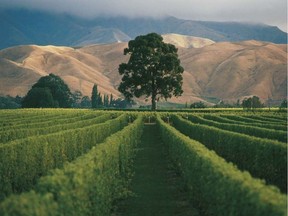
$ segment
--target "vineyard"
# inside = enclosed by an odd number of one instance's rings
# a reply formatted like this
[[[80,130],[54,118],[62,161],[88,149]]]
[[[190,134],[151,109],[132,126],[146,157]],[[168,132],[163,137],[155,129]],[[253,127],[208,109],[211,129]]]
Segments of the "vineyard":
[[[0,215],[42,215],[106,215],[115,215],[231,215],[287,216],[287,114],[274,111],[256,112],[232,111],[210,112],[141,112],[64,109],[21,109],[23,110],[0,110]],[[185,192],[175,189],[179,182],[184,185]],[[179,200],[185,195],[186,198],[185,211]]]

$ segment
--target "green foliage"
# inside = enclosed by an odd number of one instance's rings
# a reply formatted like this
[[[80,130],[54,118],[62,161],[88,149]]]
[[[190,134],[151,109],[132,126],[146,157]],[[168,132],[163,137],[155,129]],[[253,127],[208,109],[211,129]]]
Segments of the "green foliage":
[[[108,95],[104,95],[103,106],[105,107],[109,107],[109,100]]]
[[[172,97],[172,95],[179,96],[183,93],[182,88],[182,74],[184,70],[180,65],[180,61],[177,54],[177,48],[173,45],[164,43],[162,37],[154,32],[146,35],[136,37],[135,40],[129,41],[128,46],[124,51],[124,55],[130,54],[130,58],[128,63],[123,63],[119,65],[119,71],[120,75],[123,75],[122,80],[119,86],[118,90],[124,94],[125,98],[129,100],[134,96],[138,98],[142,96],[151,97],[152,105],[152,110],[156,110],[156,100],[163,98],[167,99]]]
[[[81,108],[82,93],[79,91],[74,91],[76,92],[72,93],[72,107],[75,108]]]
[[[98,108],[99,106],[99,99],[98,88],[96,84],[94,84],[92,91],[91,101],[92,107],[93,108]]]
[[[207,106],[201,101],[199,102],[195,102],[190,105],[190,108],[206,108]]]
[[[122,130],[111,136],[103,143],[96,146],[86,154],[78,158],[74,162],[65,164],[63,168],[54,170],[46,176],[41,178],[35,189],[38,193],[31,192],[16,196],[12,196],[8,198],[0,204],[0,209],[2,209],[2,214],[5,215],[16,210],[22,200],[26,200],[26,205],[24,210],[18,209],[19,215],[26,215],[26,212],[33,213],[38,210],[49,208],[46,214],[55,215],[97,215],[101,216],[109,215],[114,200],[127,196],[127,186],[130,182],[131,172],[130,170],[132,158],[134,157],[134,149],[137,145],[140,139],[143,129],[143,121],[140,115],[134,122]],[[36,206],[33,201],[37,198]],[[53,202],[50,202],[52,197]]]
[[[110,94],[109,104],[111,107],[113,102],[114,98],[113,100],[113,96],[114,95]]]
[[[89,97],[88,96],[84,96],[83,98],[82,96],[81,103],[81,107],[84,108],[90,108],[92,105],[92,103]]]
[[[261,132],[258,127],[269,124],[271,128],[283,129],[287,123],[285,114],[279,112],[257,115],[245,112],[230,112],[228,116],[235,116],[234,120],[220,114],[207,114],[207,108],[204,114],[190,115],[183,115],[198,124],[190,122],[168,112],[130,112],[126,113],[89,110],[67,109],[24,109],[20,110],[1,110],[0,115],[0,139],[17,139],[6,143],[0,143],[0,211],[1,215],[109,215],[112,206],[116,200],[125,198],[130,192],[127,187],[131,181],[132,174],[131,169],[136,146],[140,139],[143,128],[143,123],[153,123],[157,122],[161,130],[161,137],[169,149],[170,155],[178,166],[188,189],[191,193],[191,202],[198,207],[204,215],[248,215],[275,216],[286,215],[286,195],[281,194],[278,188],[264,183],[277,185],[282,191],[286,193],[287,163],[287,146],[283,143],[271,140],[252,137],[251,135],[264,136],[269,136],[275,132],[273,130]],[[227,131],[230,127],[239,133]],[[207,116],[211,116],[214,121],[208,120]],[[258,177],[265,180],[260,180],[252,177]],[[239,134],[244,132],[252,135]],[[32,189],[32,191],[20,193]]]
[[[279,110],[286,109],[287,109],[287,99],[284,99],[281,103],[279,107],[281,109]]]
[[[190,114],[188,119],[195,123],[198,123],[215,127],[230,131],[232,131],[257,137],[270,139],[275,140],[286,143],[287,141],[287,135],[286,131],[280,131],[258,127],[247,125],[239,125],[224,123],[219,123],[214,121],[208,120],[196,115],[192,115]]]
[[[48,193],[44,194],[45,195],[35,193],[35,191],[31,191],[20,196],[14,195],[10,196],[6,201],[6,202],[0,204],[0,215],[3,216],[10,216],[14,215],[20,216],[18,215],[25,216],[55,216],[58,211],[58,207],[56,202],[54,202],[52,194]]]
[[[0,178],[0,201],[6,196],[14,192],[21,192],[29,189],[34,185],[36,180],[41,176],[47,173],[49,169],[55,168],[63,166],[64,162],[73,160],[80,155],[86,152],[94,146],[101,142],[107,137],[124,127],[128,122],[127,116],[123,114],[116,118],[103,123],[84,127],[71,129],[50,134],[37,136],[13,141],[3,145],[0,145],[0,156],[1,160],[0,167],[0,171],[2,178]]]
[[[213,115],[209,114],[211,115],[204,115],[203,117],[206,119],[222,123],[225,123],[239,125],[247,125],[254,126],[258,127],[271,129],[276,130],[280,130],[285,131],[287,130],[287,126],[279,124],[275,125],[276,124],[267,123],[249,122],[238,121],[230,119],[225,118],[220,116],[221,115]]]
[[[47,134],[50,134],[71,129],[79,128],[83,128],[95,124],[102,123],[110,119],[111,119],[111,114],[106,114],[102,115],[99,113],[94,113],[94,115],[88,115],[85,119],[85,115],[70,119],[69,120],[68,116],[63,120],[65,121],[59,121],[62,119],[56,119],[52,121],[44,122],[41,123],[43,124],[38,124],[34,125],[30,123],[29,128],[24,128],[22,127],[17,129],[17,128],[9,127],[11,128],[10,130],[6,130],[0,131],[0,144],[2,143],[6,143],[10,141],[22,138]]]
[[[130,106],[131,102],[129,101],[123,100],[119,98],[115,100],[113,99],[113,95],[111,94],[109,99],[109,95],[104,94],[102,98],[102,96],[100,92],[99,93],[97,87],[96,83],[93,87],[92,91],[92,95],[91,99],[92,103],[92,108],[107,108],[111,107],[116,108],[125,108]]]
[[[103,99],[100,92],[98,94],[98,106],[101,107],[103,106]]]
[[[60,77],[53,74],[49,74],[48,76],[41,77],[36,84],[33,85],[32,88],[27,94],[23,100],[22,105],[22,107],[27,108],[36,107],[34,108],[45,107],[53,107],[68,108],[72,106],[72,94],[69,89],[67,85]]]
[[[253,124],[257,123],[264,124],[266,123],[267,125],[267,121],[259,120],[260,119],[255,119],[255,116],[252,118],[247,117],[243,115],[237,115],[225,114],[221,114],[221,117],[223,117],[227,119],[236,121],[242,123],[248,123]],[[288,123],[281,121],[283,122],[276,122],[270,121],[269,124],[273,126],[282,125],[286,126],[287,124]]]
[[[87,115],[91,117],[91,112],[81,112],[80,110],[56,109],[23,109],[13,112],[13,110],[6,110],[6,112],[1,111],[0,120],[1,131],[14,130],[26,128],[38,128],[42,127],[51,126],[61,123],[69,122],[75,118],[79,117],[85,119]],[[96,114],[101,114],[100,112]],[[10,118],[9,116],[10,113]]]
[[[178,166],[181,171],[183,176],[187,182],[187,187],[191,193],[192,203],[196,204],[204,215],[244,215],[267,216],[283,216],[287,214],[286,203],[287,197],[279,192],[276,187],[265,185],[262,181],[252,178],[248,172],[240,172],[237,168],[220,157],[213,151],[209,151],[204,145],[182,134],[174,128],[165,123],[158,117],[158,123],[160,127],[162,138],[169,148],[170,155]],[[199,133],[195,129],[192,133]],[[264,171],[267,168],[263,167]]]
[[[237,103],[232,103],[232,104],[228,102],[226,102],[222,100],[213,106],[213,108],[240,108],[241,106],[239,98],[236,102]]]
[[[256,108],[261,108],[265,106],[261,103],[261,102],[259,98],[260,97],[254,96],[252,97],[246,98],[242,101],[242,105],[243,109],[252,110]]]
[[[52,94],[49,88],[41,88],[35,87],[29,90],[29,91],[23,100],[22,105],[23,108],[43,108],[56,107],[58,106],[58,102],[56,101],[54,101]]]
[[[285,115],[282,116],[282,118],[281,120],[280,114],[278,117],[280,117],[280,118],[277,118],[276,116],[270,115],[259,115],[255,114],[257,115],[243,115],[246,117],[257,121],[258,122],[266,124],[268,124],[272,123],[273,125],[280,124],[287,124],[287,120]]]
[[[271,140],[262,139],[224,130],[209,126],[198,124],[194,124],[175,115],[171,115],[174,126],[182,133],[204,144],[208,148],[215,151],[218,155],[235,164],[242,170],[248,170],[253,176],[264,179],[270,184],[278,186],[284,193],[287,189],[287,145],[283,143]]]
[[[22,98],[18,96],[16,96],[15,98],[10,96],[3,97],[5,96],[0,96],[0,109],[13,109],[20,108],[21,106],[21,102]]]
[[[130,100],[118,98],[116,99],[114,101],[114,98],[111,104],[110,103],[110,107],[114,108],[119,109],[131,108],[133,104],[134,106],[135,104],[136,103],[132,100]]]

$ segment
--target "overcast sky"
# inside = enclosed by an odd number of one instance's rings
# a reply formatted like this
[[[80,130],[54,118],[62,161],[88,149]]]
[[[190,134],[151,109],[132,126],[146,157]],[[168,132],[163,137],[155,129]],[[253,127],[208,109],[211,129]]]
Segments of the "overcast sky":
[[[144,16],[149,16],[158,17],[170,15],[175,17],[195,20],[216,21],[239,21],[246,22],[263,23],[277,26],[287,32],[287,0],[0,0],[0,7],[13,7],[11,8],[22,7],[32,9],[42,9],[57,12],[64,12],[90,18],[97,16],[114,16],[123,15],[131,17]]]

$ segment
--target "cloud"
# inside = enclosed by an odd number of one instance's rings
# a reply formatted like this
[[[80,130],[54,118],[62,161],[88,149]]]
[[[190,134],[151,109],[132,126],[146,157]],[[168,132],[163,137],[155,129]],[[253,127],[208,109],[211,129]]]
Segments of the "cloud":
[[[143,0],[72,0],[1,0],[0,7],[4,7],[38,9],[56,12],[59,13],[69,13],[88,18],[99,16],[126,16],[130,17],[147,16],[159,17],[169,15],[175,16],[181,18],[200,20],[223,21],[239,21],[264,23],[272,25],[276,25],[287,31],[287,1],[285,0],[229,0]]]

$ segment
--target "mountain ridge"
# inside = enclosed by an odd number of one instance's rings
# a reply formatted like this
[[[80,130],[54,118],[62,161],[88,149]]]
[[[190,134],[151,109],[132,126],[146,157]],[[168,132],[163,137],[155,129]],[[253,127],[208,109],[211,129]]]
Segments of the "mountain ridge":
[[[207,38],[216,42],[227,41],[233,42],[238,41],[251,40],[251,39],[276,43],[287,43],[287,33],[283,32],[279,28],[263,24],[252,24],[233,22],[219,22],[199,21],[179,19],[174,17],[157,18],[137,18],[133,19],[125,17],[99,17],[89,20],[66,14],[56,14],[40,11],[19,9],[17,10],[7,9],[5,10],[0,8],[0,49],[18,45],[25,45],[29,44],[67,46],[75,46],[91,44],[96,42],[102,44],[116,42],[126,42],[134,38],[139,35],[155,32],[159,34],[165,34],[174,33],[191,36]]]

